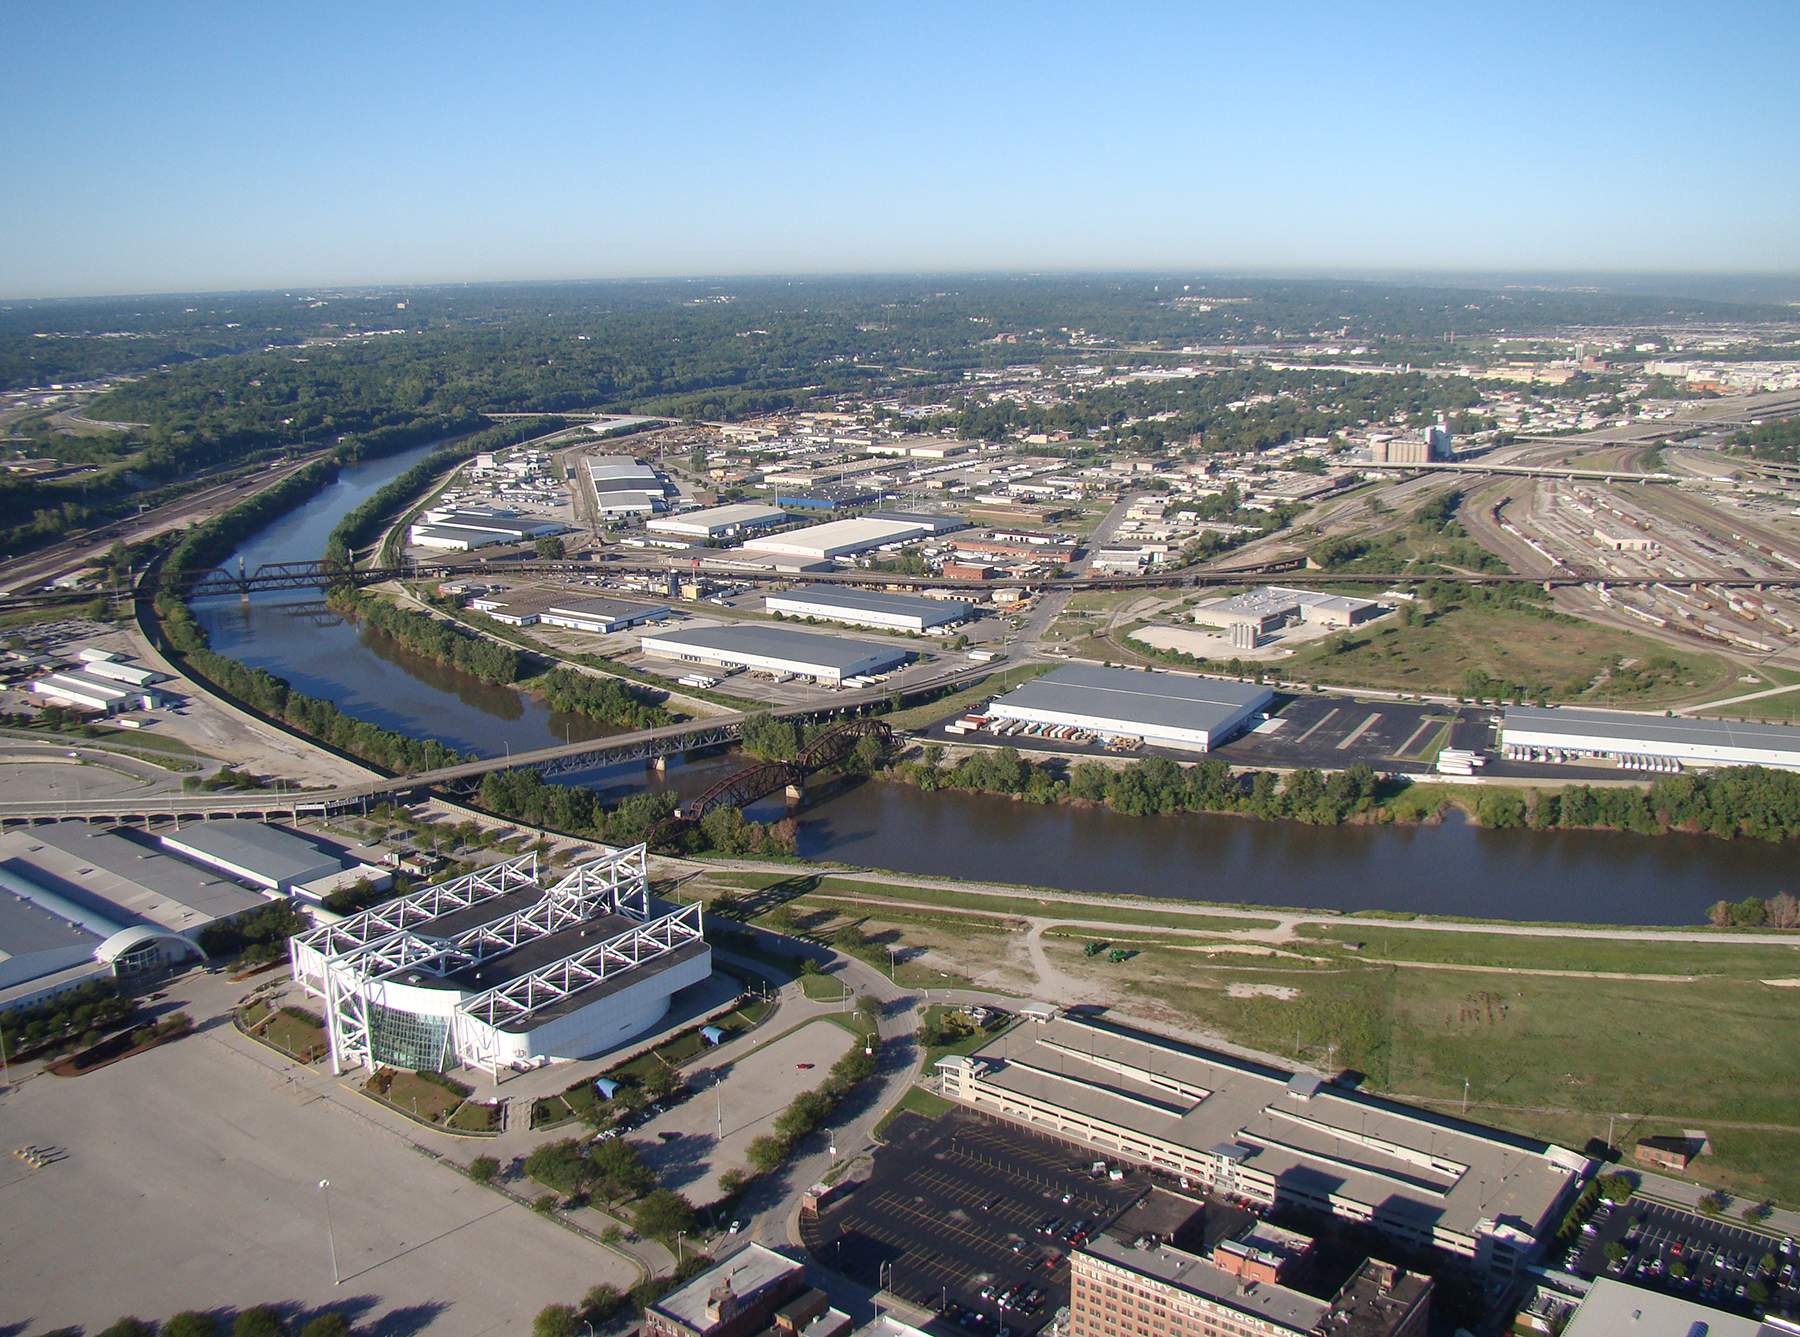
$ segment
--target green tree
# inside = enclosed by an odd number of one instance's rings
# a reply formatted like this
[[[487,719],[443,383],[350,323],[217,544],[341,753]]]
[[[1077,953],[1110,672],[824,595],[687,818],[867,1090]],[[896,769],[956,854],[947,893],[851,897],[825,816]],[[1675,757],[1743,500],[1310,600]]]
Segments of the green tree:
[[[532,1326],[533,1337],[581,1337],[582,1331],[580,1315],[574,1306],[563,1304],[551,1304],[546,1306],[535,1316]]]
[[[157,1331],[156,1325],[134,1316],[126,1316],[119,1319],[100,1332],[99,1337],[156,1337]]]
[[[239,1314],[233,1325],[233,1337],[288,1337],[289,1330],[280,1313],[271,1306],[263,1305],[250,1308]]]
[[[626,1296],[610,1284],[599,1283],[589,1289],[583,1298],[581,1309],[583,1317],[588,1321],[595,1324],[603,1323],[620,1313],[627,1302]]]
[[[595,1143],[590,1154],[590,1177],[596,1191],[609,1202],[646,1194],[655,1183],[654,1171],[644,1163],[636,1145],[621,1137],[614,1137]]]
[[[300,1337],[350,1337],[351,1329],[350,1324],[340,1312],[328,1311],[311,1319],[300,1331]]]
[[[475,1181],[484,1184],[491,1183],[497,1176],[500,1168],[499,1161],[491,1156],[477,1156],[471,1161],[468,1171],[469,1177]]]
[[[633,1216],[633,1225],[641,1235],[671,1242],[677,1234],[691,1232],[695,1222],[695,1210],[684,1196],[670,1189],[658,1188],[644,1195]]]
[[[799,754],[799,735],[793,722],[773,717],[766,712],[759,712],[746,717],[740,726],[740,739],[744,753],[765,760],[792,760]]]
[[[191,1310],[178,1312],[163,1325],[162,1337],[217,1337],[218,1322],[213,1314]]]
[[[559,536],[543,536],[536,539],[534,545],[535,556],[541,560],[562,560],[566,555],[566,548],[563,538]]]

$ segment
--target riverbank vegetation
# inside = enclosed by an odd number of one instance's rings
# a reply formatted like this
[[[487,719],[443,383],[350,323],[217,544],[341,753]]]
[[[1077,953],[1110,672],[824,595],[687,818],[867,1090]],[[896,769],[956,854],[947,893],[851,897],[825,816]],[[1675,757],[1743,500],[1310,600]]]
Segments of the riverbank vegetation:
[[[673,814],[678,800],[667,792],[644,792],[631,795],[607,811],[593,791],[579,786],[546,783],[534,769],[489,772],[483,779],[477,801],[482,808],[501,817],[616,846],[628,846],[642,842],[653,828]],[[738,808],[716,808],[697,825],[680,833],[675,843],[685,852],[784,857],[794,853],[796,829],[791,819],[765,824],[746,820]]]
[[[331,592],[326,605],[341,616],[357,621],[411,651],[493,686],[513,682],[519,675],[520,657],[516,650],[478,636],[421,611],[402,607],[389,599],[344,586]]]
[[[635,730],[662,727],[677,722],[678,717],[652,699],[647,690],[613,677],[598,677],[559,666],[520,684],[526,690],[542,693],[552,709],[561,712],[582,714],[594,719]]]
[[[287,680],[213,651],[205,632],[184,603],[167,596],[158,596],[157,609],[168,648],[187,665],[187,670],[252,710],[343,752],[400,775],[454,765],[470,759],[434,739],[417,739],[350,716],[331,703],[294,691]]]
[[[1328,825],[1349,821],[1414,822],[1437,820],[1456,806],[1482,826],[1614,830],[1649,833],[1673,830],[1776,841],[1800,838],[1800,774],[1760,767],[1731,767],[1662,777],[1646,787],[1574,784],[1552,791],[1504,786],[1468,788],[1380,779],[1370,767],[1361,764],[1328,774],[1312,768],[1296,768],[1282,780],[1270,771],[1235,774],[1224,759],[1208,758],[1186,765],[1152,755],[1118,769],[1097,761],[1029,760],[1012,747],[976,750],[945,767],[942,745],[931,744],[918,760],[907,760],[885,772],[885,778],[927,790],[952,789],[1011,795],[1032,803],[1079,801],[1102,804],[1127,815],[1142,816],[1183,812],[1231,813]]]
[[[430,487],[440,476],[484,451],[496,451],[558,430],[566,425],[565,419],[548,417],[502,423],[449,444],[416,463],[377,490],[341,518],[326,540],[325,560],[348,567],[353,551],[373,538],[384,523]]]

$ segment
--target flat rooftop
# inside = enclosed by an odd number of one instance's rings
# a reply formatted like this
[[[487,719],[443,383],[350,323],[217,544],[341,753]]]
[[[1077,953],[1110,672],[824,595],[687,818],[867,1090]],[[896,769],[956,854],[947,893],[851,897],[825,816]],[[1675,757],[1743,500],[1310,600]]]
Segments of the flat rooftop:
[[[833,635],[803,632],[758,624],[734,624],[706,628],[652,633],[644,638],[647,643],[690,649],[698,653],[717,652],[758,656],[812,666],[824,666],[847,672],[875,657],[886,655],[894,659],[904,658],[906,651]]]
[[[704,1331],[714,1325],[707,1319],[706,1308],[710,1292],[727,1278],[740,1301],[752,1302],[771,1287],[793,1274],[803,1271],[802,1265],[763,1246],[752,1242],[726,1260],[666,1295],[650,1307],[697,1331]]]
[[[1672,745],[1742,748],[1791,752],[1800,757],[1800,727],[1735,720],[1696,719],[1555,707],[1508,706],[1503,715],[1504,728],[1579,738],[1608,737],[1627,745],[1640,740]]]
[[[1319,1195],[1338,1194],[1377,1208],[1379,1217],[1429,1231],[1436,1225],[1467,1235],[1484,1219],[1513,1223],[1537,1235],[1582,1160],[1570,1152],[1334,1086],[1211,1051],[1089,1018],[1059,1017],[1017,1026],[978,1050],[973,1058],[991,1066],[986,1083],[1204,1155],[1235,1143],[1243,1167]]]
[[[799,601],[856,612],[873,612],[904,616],[921,616],[929,620],[950,620],[959,608],[965,616],[970,606],[962,601],[924,598],[879,591],[855,589],[822,584],[816,584],[780,594],[771,594],[767,598]]]
[[[1598,1277],[1563,1332],[1563,1337],[1759,1337],[1761,1333],[1773,1337],[1777,1331],[1756,1321],[1684,1299],[1602,1277]]]
[[[618,621],[640,618],[656,613],[669,613],[667,605],[645,604],[605,597],[563,598],[545,605],[544,611],[555,613],[566,613],[598,619]]]
[[[780,508],[756,503],[738,503],[710,508],[681,512],[648,522],[646,527],[654,531],[669,532],[690,532],[696,529],[729,528],[735,526],[778,523],[787,519],[787,513]]]
[[[0,835],[0,867],[125,927],[143,923],[187,935],[217,920],[267,905],[267,898],[229,880],[122,836],[75,821],[13,830]]]
[[[201,821],[158,837],[166,847],[179,851],[186,850],[242,868],[250,869],[274,881],[287,882],[320,875],[319,870],[329,865],[328,871],[342,867],[342,859],[335,852],[327,853],[313,843],[291,832],[255,820],[226,819]]]
[[[1218,727],[1242,711],[1272,699],[1271,689],[1255,684],[1071,663],[1008,693],[1000,700],[1012,707],[1099,718],[1156,727],[1208,730]]]

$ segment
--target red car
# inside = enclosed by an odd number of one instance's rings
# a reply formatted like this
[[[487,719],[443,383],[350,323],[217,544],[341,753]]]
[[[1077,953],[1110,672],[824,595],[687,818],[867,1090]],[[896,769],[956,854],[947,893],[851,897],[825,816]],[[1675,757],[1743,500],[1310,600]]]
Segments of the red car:
[[[815,1065],[811,1063],[797,1063],[796,1066],[797,1070],[808,1070],[813,1069]]]

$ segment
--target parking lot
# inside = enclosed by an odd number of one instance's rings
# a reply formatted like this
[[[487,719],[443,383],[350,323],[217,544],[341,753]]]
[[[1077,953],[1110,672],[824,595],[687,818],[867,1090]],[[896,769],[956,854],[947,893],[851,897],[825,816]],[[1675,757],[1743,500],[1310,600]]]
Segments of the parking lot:
[[[1448,728],[1444,746],[1480,748],[1490,741],[1489,710],[1389,701],[1362,701],[1340,696],[1276,698],[1279,727],[1265,732],[1249,732],[1224,745],[1217,753],[1235,765],[1258,767],[1312,767],[1333,770],[1360,763],[1382,770],[1430,770],[1427,757],[1435,757],[1435,746]]]
[[[888,1290],[915,1304],[943,1312],[949,1321],[975,1337],[995,1337],[1003,1323],[1017,1337],[1039,1331],[1069,1299],[1067,1251],[1114,1219],[1149,1187],[1135,1171],[1116,1181],[1088,1172],[1089,1159],[1071,1147],[955,1110],[935,1122],[907,1114],[890,1125],[869,1178],[804,1225],[808,1247],[825,1264],[856,1281]]]
[[[1568,1266],[1583,1275],[1606,1276],[1747,1315],[1764,1312],[1791,1315],[1800,1311],[1800,1259],[1792,1239],[1779,1239],[1724,1218],[1712,1219],[1634,1197],[1624,1205],[1601,1204],[1590,1218]]]

